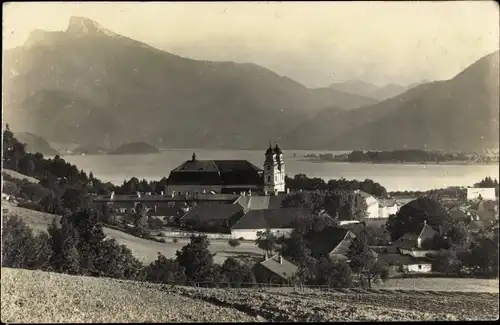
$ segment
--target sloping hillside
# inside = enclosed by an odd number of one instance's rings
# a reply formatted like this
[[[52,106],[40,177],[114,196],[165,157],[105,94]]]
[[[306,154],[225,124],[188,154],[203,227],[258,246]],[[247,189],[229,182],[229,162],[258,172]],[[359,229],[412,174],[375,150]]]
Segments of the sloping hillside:
[[[318,111],[335,103],[343,110],[376,103],[373,99],[340,92],[332,89],[312,90],[290,79],[254,64],[200,61],[183,58],[108,31],[92,21],[81,17],[72,17],[66,32],[34,31],[23,46],[4,52],[3,80],[5,109],[4,116],[15,130],[29,130],[53,142],[67,141],[71,143],[115,147],[125,142],[141,141],[164,147],[202,147],[261,148],[271,139],[276,139],[300,124],[305,119],[313,117]]]
[[[479,150],[485,148],[499,148],[499,52],[497,51],[482,58],[450,80],[427,83],[415,87],[399,95],[376,104],[345,112],[334,109],[326,109],[288,135],[285,141],[287,145],[298,144],[298,148],[361,149],[393,149],[404,148],[450,150]]]
[[[22,143],[26,144],[26,151],[32,153],[36,153],[38,152],[48,156],[53,156],[58,155],[58,152],[53,148],[50,145],[44,138],[40,137],[35,134],[28,132],[16,132],[15,137]]]
[[[387,84],[383,86],[379,86],[359,80],[350,80],[344,82],[334,83],[329,86],[329,88],[333,89],[350,94],[354,94],[375,99],[381,101],[401,94],[409,89],[414,87],[419,84],[413,84],[406,86],[399,85],[395,84]]]

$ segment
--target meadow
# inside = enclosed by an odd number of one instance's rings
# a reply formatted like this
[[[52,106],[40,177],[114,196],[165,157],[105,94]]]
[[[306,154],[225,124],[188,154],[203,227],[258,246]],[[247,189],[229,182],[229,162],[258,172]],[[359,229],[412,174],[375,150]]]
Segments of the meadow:
[[[2,310],[1,319],[4,323],[31,322],[45,323],[58,322],[200,322],[208,321],[231,322],[288,321],[361,321],[366,320],[385,321],[458,320],[490,320],[498,318],[498,294],[486,293],[408,291],[404,292],[375,290],[353,292],[329,290],[318,291],[314,290],[283,292],[266,289],[216,289],[185,287],[101,278],[95,278],[36,271],[2,268],[1,303]]]

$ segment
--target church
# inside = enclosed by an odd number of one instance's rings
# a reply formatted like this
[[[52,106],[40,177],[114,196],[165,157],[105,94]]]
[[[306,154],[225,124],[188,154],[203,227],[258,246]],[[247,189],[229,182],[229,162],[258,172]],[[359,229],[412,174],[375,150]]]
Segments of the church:
[[[246,160],[198,160],[194,152],[192,158],[171,171],[166,189],[167,195],[172,196],[182,195],[186,196],[202,194],[239,194],[243,192],[250,194],[254,193],[257,195],[274,195],[285,192],[285,165],[282,151],[277,144],[274,148],[270,145],[265,154],[263,170]]]

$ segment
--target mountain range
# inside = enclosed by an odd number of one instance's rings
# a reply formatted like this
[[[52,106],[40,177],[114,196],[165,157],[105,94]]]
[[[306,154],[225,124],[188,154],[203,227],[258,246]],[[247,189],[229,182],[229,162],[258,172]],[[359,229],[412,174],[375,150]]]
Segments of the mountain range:
[[[56,142],[66,141],[79,144],[99,144],[109,147],[115,147],[127,142],[143,141],[161,147],[194,147],[261,148],[310,118],[322,109],[336,103],[340,109],[351,109],[375,103],[373,99],[329,89],[309,89],[297,82],[252,63],[215,62],[186,59],[154,48],[148,45],[108,31],[95,22],[81,17],[72,17],[65,32],[33,31],[23,46],[4,52],[4,90],[5,116],[15,131],[19,127]]]
[[[93,21],[82,17],[71,17],[66,31],[52,32],[34,30],[23,45],[3,52],[4,67],[2,71],[4,98],[4,118],[14,131],[29,131],[53,142],[116,147],[127,142],[147,142],[158,147],[183,148],[193,147],[239,149],[262,149],[271,140],[279,139],[286,147],[296,149],[387,149],[404,148],[475,149],[498,147],[498,51],[475,63],[451,80],[420,84],[407,90],[391,86],[394,96],[387,90],[364,90],[360,87],[331,86],[319,89],[309,89],[295,81],[252,63],[202,61],[183,58],[109,31]]]
[[[347,112],[332,108],[322,110],[318,115],[291,132],[286,137],[286,144],[295,148],[348,150],[354,148],[387,150],[405,148],[462,151],[470,151],[499,148],[499,50],[478,60],[450,80],[430,82],[419,85],[399,95],[380,102]]]
[[[354,80],[350,80],[343,82],[334,83],[329,86],[331,88],[339,91],[362,96],[367,97],[373,98],[380,101],[396,96],[420,84],[425,83],[425,81],[404,86],[391,83],[387,84],[383,86],[379,86],[360,80],[356,79]]]

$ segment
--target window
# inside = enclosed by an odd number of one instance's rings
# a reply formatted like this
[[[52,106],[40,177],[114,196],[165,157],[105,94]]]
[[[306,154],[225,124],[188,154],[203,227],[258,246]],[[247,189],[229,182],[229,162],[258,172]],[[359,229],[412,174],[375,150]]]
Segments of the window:
[[[269,183],[271,181],[271,177],[272,176],[268,175],[267,180]]]

